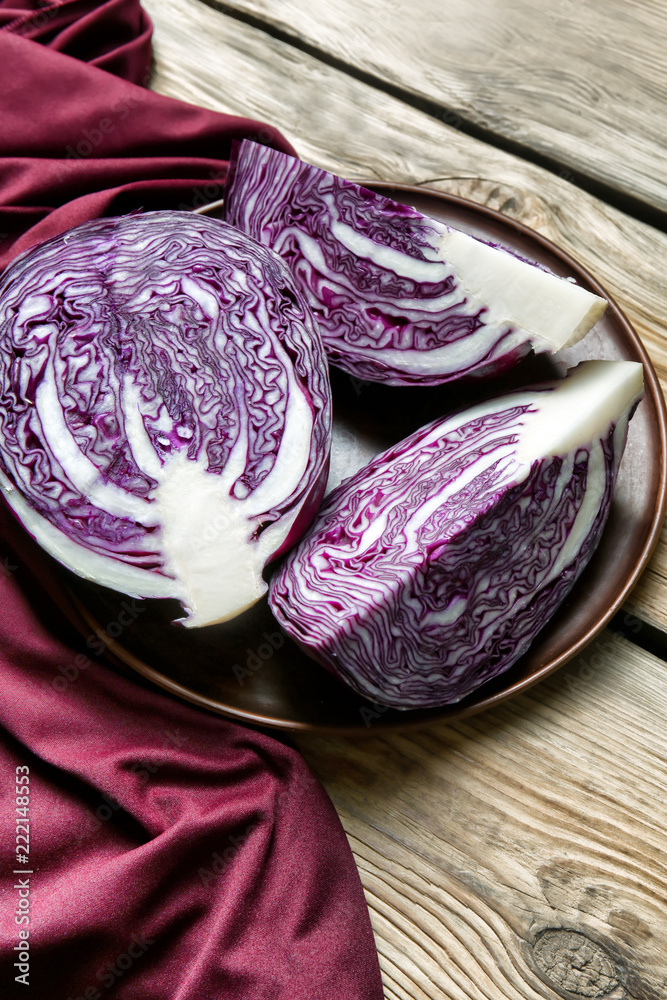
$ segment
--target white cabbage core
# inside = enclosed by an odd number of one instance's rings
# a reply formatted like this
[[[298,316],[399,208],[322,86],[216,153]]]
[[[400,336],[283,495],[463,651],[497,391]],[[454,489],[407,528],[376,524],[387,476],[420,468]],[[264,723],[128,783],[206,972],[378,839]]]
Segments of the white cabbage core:
[[[307,469],[312,435],[312,415],[308,404],[292,377],[284,432],[273,468],[247,499],[237,500],[231,493],[235,480],[244,472],[247,450],[247,435],[242,431],[221,474],[208,473],[205,459],[192,461],[178,452],[163,466],[153,500],[161,526],[161,549],[180,590],[179,596],[189,616],[183,623],[189,627],[227,621],[251,607],[268,590],[262,572],[268,558],[286,538],[298,513],[284,514],[255,538],[262,514],[281,504],[298,486]]]
[[[190,461],[183,450],[175,452],[163,462],[156,452],[143,422],[140,392],[128,375],[123,383],[122,410],[127,439],[138,467],[158,483],[147,501],[114,484],[103,481],[98,469],[81,451],[65,420],[52,364],[48,365],[37,391],[36,405],[46,442],[55,460],[63,467],[71,484],[99,508],[157,529],[143,537],[142,547],[164,559],[162,574],[82,546],[41,515],[28,502],[0,469],[0,490],[27,530],[46,551],[85,578],[135,597],[177,598],[189,615],[183,622],[188,628],[229,620],[253,605],[268,589],[261,573],[267,561],[287,537],[301,508],[272,518],[257,538],[264,514],[282,506],[299,485],[308,469],[313,428],[313,413],[291,369],[287,368],[288,398],[284,430],[273,466],[261,483],[245,499],[237,499],[232,492],[236,480],[244,473],[249,437],[245,420],[221,475],[208,472],[206,458]]]
[[[455,306],[461,313],[471,317],[481,314],[484,322],[474,334],[426,351],[410,353],[410,373],[427,376],[436,371],[462,371],[529,345],[537,352],[554,352],[579,341],[604,313],[607,302],[574,282],[532,265],[501,249],[490,246],[471,236],[429,219],[429,227],[432,232],[431,248],[421,247],[429,259],[421,260],[387,246],[380,245],[337,217],[335,199],[322,196],[330,211],[332,233],[339,243],[362,260],[369,259],[389,272],[418,283],[440,283],[453,276],[454,282],[451,292],[432,299],[401,297],[400,308],[407,315],[425,310],[437,314]],[[326,261],[319,243],[299,226],[286,228],[276,246],[279,253],[290,238],[297,242],[305,258],[321,273],[328,273]],[[406,364],[405,350],[378,346],[373,353],[378,360],[400,371]],[[367,348],[357,348],[351,341],[346,348],[349,353],[363,355]],[[344,293],[346,279],[339,276],[339,290]],[[336,277],[328,274],[328,284],[336,288]]]
[[[606,307],[606,301],[574,283],[534,266],[527,269],[526,263],[504,250],[490,246],[468,235],[453,229],[446,229],[439,242],[440,253],[457,276],[460,284],[471,300],[487,306],[486,322],[493,324],[516,326],[528,333],[535,350],[554,352],[578,341],[602,315]]]

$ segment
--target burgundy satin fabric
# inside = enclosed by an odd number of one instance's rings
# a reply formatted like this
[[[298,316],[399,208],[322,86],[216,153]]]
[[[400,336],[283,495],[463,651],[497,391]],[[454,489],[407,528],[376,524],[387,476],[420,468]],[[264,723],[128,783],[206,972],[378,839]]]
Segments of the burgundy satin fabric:
[[[382,993],[377,956],[361,884],[346,837],[328,797],[297,752],[277,739],[187,706],[101,664],[58,612],[57,597],[30,569],[30,544],[6,510],[0,511],[0,996],[60,1000],[380,1000]],[[290,152],[289,144],[268,126],[207,111],[157,96],[138,86],[149,57],[150,23],[133,0],[52,3],[35,12],[36,3],[0,0],[0,229],[4,262],[24,248],[89,217],[137,208],[192,206],[222,185],[231,138],[252,134]]]
[[[191,209],[221,198],[232,140],[248,137],[293,154],[293,148],[276,129],[257,121],[218,113],[159,95],[138,84],[146,82],[150,55],[150,23],[135,0],[108,0],[103,4],[70,0],[41,9],[39,15],[54,17],[39,29],[33,28],[34,19],[19,16],[18,0],[0,0],[0,263],[0,269],[23,250],[88,219],[140,209],[171,208]],[[29,34],[32,30],[43,33],[45,44],[36,45]],[[108,38],[117,40],[118,48],[108,51]],[[81,11],[81,20],[69,23],[76,11]],[[127,80],[109,71],[127,73]],[[81,61],[88,50],[91,61]],[[62,32],[54,27],[63,22]]]
[[[1,761],[0,855],[2,859],[0,994],[52,1000],[112,997],[134,1000],[226,998],[233,1000],[377,1000],[382,996],[373,941],[359,878],[340,822],[328,798],[297,752],[264,734],[248,730],[148,690],[93,662],[86,647],[72,648],[59,641],[34,611],[45,599],[13,553],[4,551],[0,581]],[[17,862],[15,792],[17,767],[29,786],[29,839],[28,863]],[[19,930],[29,931],[29,990],[16,983]]]
[[[226,998],[230,1000],[377,1000],[382,996],[373,941],[363,894],[346,838],[328,798],[296,752],[261,732],[249,731],[148,690],[91,661],[88,649],[65,646],[34,612],[43,596],[14,554],[5,550],[0,588],[0,721],[2,725],[0,843],[3,870],[0,969],[1,995],[55,1000],[112,997],[134,1000]],[[15,776],[29,773],[29,863],[16,862]],[[19,930],[29,930],[29,990],[16,985]],[[26,913],[30,923],[15,923]],[[20,897],[21,884],[31,895]]]
[[[9,0],[0,0],[0,28],[19,36],[30,39],[136,83],[144,83],[150,69],[152,25],[149,18],[136,0]]]

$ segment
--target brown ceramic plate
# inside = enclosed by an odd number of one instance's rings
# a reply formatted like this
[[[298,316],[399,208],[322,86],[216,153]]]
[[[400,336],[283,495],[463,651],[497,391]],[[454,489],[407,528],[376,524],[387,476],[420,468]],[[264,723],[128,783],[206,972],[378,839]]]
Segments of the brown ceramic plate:
[[[111,657],[178,696],[203,707],[248,723],[287,729],[357,732],[404,728],[438,720],[451,720],[485,709],[534,684],[579,652],[606,624],[628,596],[657,541],[666,503],[666,422],[664,401],[653,367],[639,339],[613,301],[602,320],[580,345],[563,353],[568,364],[587,358],[625,359],[644,362],[646,395],[633,419],[609,520],[596,555],[565,603],[514,667],[458,704],[449,707],[406,712],[376,709],[318,666],[279,633],[265,601],[230,623],[198,630],[187,630],[170,624],[181,612],[176,602],[148,601],[129,604],[122,595],[100,588],[61,570],[71,616],[90,638],[93,632],[102,638]],[[552,362],[534,358],[501,380],[471,388],[450,387],[397,389],[362,383],[333,371],[335,442],[332,463],[334,480],[350,474],[373,454],[407,435],[425,422],[466,402],[553,374]],[[458,198],[423,189],[377,184],[367,185],[483,239],[507,245],[609,299],[608,293],[580,266],[543,237],[493,211]]]

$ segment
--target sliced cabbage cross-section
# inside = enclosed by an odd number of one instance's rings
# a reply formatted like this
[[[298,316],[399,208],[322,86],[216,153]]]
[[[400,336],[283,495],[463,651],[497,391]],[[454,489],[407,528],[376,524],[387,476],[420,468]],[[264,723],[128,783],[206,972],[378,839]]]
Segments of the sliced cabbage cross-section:
[[[428,425],[373,460],[329,495],[312,526],[271,579],[269,602],[282,627],[304,650],[362,694],[379,703],[401,709],[433,707],[456,702],[515,663],[567,595],[594,552],[607,517],[630,418],[643,393],[642,365],[631,362],[591,361],[580,364],[564,379],[502,396]]]
[[[164,211],[89,222],[26,252],[9,266],[0,280],[0,486],[5,499],[25,527],[48,552],[77,574],[132,596],[178,598],[186,609],[188,627],[227,620],[253,604],[266,590],[263,566],[297,540],[315,513],[325,487],[330,444],[331,399],[323,347],[311,315],[280,258],[226,223],[185,212]]]

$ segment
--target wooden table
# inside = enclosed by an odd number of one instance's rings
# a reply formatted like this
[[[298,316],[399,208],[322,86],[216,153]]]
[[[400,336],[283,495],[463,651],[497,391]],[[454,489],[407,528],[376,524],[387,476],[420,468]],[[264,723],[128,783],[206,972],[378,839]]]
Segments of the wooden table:
[[[667,383],[667,139],[665,43],[667,7],[658,0],[553,0],[452,0],[447,4],[423,0],[327,0],[144,0],[156,26],[154,89],[205,106],[270,122],[283,131],[304,159],[345,176],[426,185],[489,205],[545,234],[595,274],[624,309],[650,352],[664,387]],[[667,672],[659,654],[667,650],[667,532],[627,606],[640,621],[628,639],[610,629],[553,677],[495,710],[454,725],[434,725],[408,734],[346,738],[298,736],[297,743],[332,796],[355,852],[375,929],[387,998],[458,1000],[575,997],[652,1000],[667,995]]]

